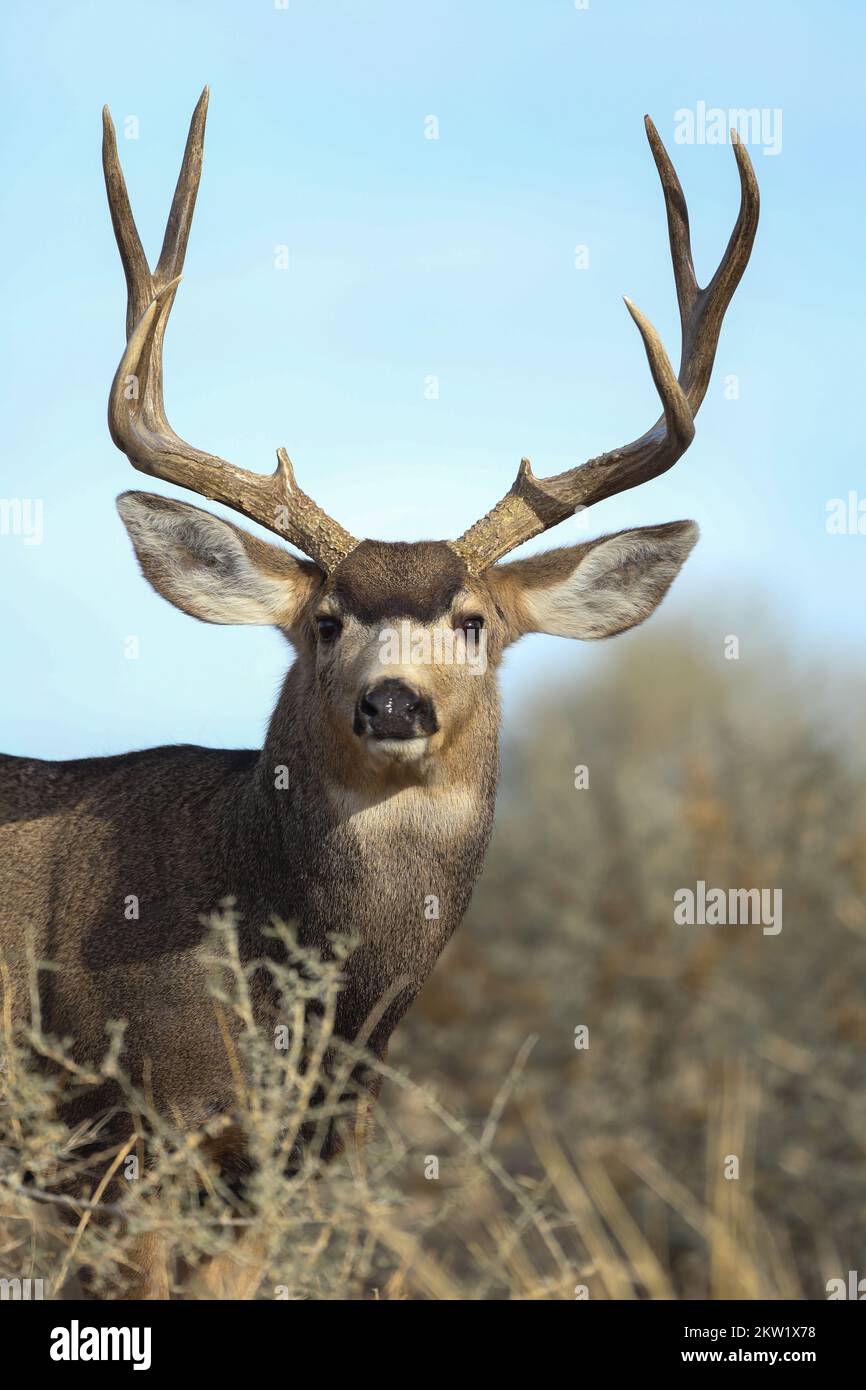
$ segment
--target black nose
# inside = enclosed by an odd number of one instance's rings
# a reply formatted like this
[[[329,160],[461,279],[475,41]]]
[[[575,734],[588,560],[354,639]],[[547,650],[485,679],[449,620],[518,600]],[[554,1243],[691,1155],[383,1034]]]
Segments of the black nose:
[[[436,732],[436,725],[431,701],[401,680],[387,679],[367,689],[358,702],[355,723],[355,733],[370,732],[377,740],[406,739]]]

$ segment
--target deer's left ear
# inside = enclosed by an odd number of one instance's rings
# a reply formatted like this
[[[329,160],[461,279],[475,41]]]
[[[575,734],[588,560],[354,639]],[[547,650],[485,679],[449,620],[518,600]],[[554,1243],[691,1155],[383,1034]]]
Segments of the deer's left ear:
[[[486,576],[510,625],[512,640],[526,633],[535,632],[591,640],[613,636],[642,622],[657,608],[698,538],[698,526],[692,521],[680,521],[657,526],[624,531],[589,542],[494,567]]]

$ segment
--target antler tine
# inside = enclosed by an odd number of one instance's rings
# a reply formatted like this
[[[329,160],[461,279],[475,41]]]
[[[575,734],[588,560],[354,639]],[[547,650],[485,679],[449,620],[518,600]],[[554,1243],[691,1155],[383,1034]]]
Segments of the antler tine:
[[[182,272],[202,170],[205,130],[209,98],[209,87],[205,86],[196,105],[191,120],[180,171],[167,223],[162,247],[154,278],[159,289],[178,277]]]
[[[110,389],[108,418],[112,439],[137,469],[228,506],[287,539],[329,573],[354,549],[358,542],[298,487],[286,451],[278,450],[278,465],[272,476],[248,472],[186,443],[172,430],[163,407],[162,348],[165,330],[180,280],[201,173],[208,94],[207,86],[195,106],[157,268],[151,273],[136,228],[118,156],[114,129],[107,106],[103,112],[103,166],[112,221],[127,283],[127,344]]]
[[[125,181],[117,152],[115,131],[107,104],[103,109],[103,141],[102,150],[103,168],[110,213],[127,285],[126,335],[128,340],[136,323],[153,297],[153,281],[132,213]]]
[[[690,315],[700,292],[694,269],[691,247],[688,207],[679,179],[651,118],[646,114],[644,121],[647,136],[659,176],[665,201],[671,255],[682,328],[684,332]]]
[[[645,116],[645,127],[663,189],[675,283],[682,328],[682,347],[679,373],[676,377],[654,327],[627,298],[625,303],[640,332],[653,378],[663,405],[663,415],[644,435],[562,474],[536,480],[526,459],[522,460],[516,482],[494,509],[450,545],[478,575],[524,541],[560,523],[579,509],[654,478],[671,467],[687,449],[694,435],[694,418],[703,400],[709,383],[724,314],[748,263],[757,227],[759,212],[759,192],[751,161],[735,130],[731,138],[740,178],[741,196],[738,218],[722,260],[710,283],[703,290],[697,284],[691,252],[688,210],[679,180],[651,118]]]

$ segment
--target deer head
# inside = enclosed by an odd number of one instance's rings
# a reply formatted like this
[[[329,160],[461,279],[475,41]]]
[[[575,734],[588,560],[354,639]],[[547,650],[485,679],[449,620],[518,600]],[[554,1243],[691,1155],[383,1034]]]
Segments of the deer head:
[[[273,624],[290,639],[306,669],[321,724],[357,770],[413,768],[414,774],[432,774],[460,730],[496,718],[495,670],[507,645],[531,631],[592,640],[617,634],[643,621],[659,604],[697,539],[696,523],[682,520],[618,533],[502,565],[512,549],[596,502],[656,477],[674,465],[694,437],[694,419],[708,387],[723,317],[749,258],[758,222],[759,191],[747,152],[731,132],[741,187],[740,212],[725,254],[709,285],[699,289],[693,268],[686,203],[676,173],[649,117],[645,128],[663,187],[682,332],[680,370],[675,373],[653,326],[629,300],[625,302],[641,336],[663,414],[641,437],[554,477],[536,478],[525,458],[507,495],[458,539],[410,544],[357,540],[298,487],[288,455],[280,448],[273,475],[252,474],[183,442],[168,424],[163,402],[162,344],[183,264],[201,172],[208,89],[195,108],[159,261],[151,272],[133,221],[108,110],[104,112],[103,162],[111,214],[127,282],[127,345],[110,389],[109,424],[112,438],[136,469],[219,502],[274,532],[309,558],[301,559],[191,505],[140,492],[125,492],[117,502],[145,576],[161,595],[190,615],[209,622]]]

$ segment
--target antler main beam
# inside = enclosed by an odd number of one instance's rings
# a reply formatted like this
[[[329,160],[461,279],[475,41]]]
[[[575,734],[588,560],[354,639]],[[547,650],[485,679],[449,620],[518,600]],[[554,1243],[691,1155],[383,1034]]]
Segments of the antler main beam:
[[[663,414],[650,430],[632,442],[594,458],[573,469],[545,479],[534,477],[527,459],[522,459],[516,480],[509,493],[488,514],[450,545],[465,561],[470,572],[480,574],[518,545],[569,518],[575,511],[647,481],[668,470],[684,454],[694,435],[694,419],[708,388],[723,317],[748,262],[758,224],[759,192],[752,164],[735,131],[730,132],[741,184],[740,212],[721,263],[709,284],[703,290],[697,284],[691,251],[688,210],[678,177],[652,121],[646,116],[644,124],[663,188],[682,333],[681,365],[676,377],[654,327],[627,298],[626,305],[641,334],[651,373],[663,406]]]
[[[107,106],[103,112],[103,167],[112,221],[127,283],[126,346],[111,387],[108,416],[112,438],[136,469],[228,506],[290,541],[329,574],[358,542],[297,486],[286,450],[279,449],[277,469],[271,476],[249,472],[185,443],[171,428],[164,409],[162,350],[165,331],[181,275],[201,175],[208,92],[206,86],[193,113],[180,172],[156,269],[151,272],[136,228],[117,151],[114,128]]]

